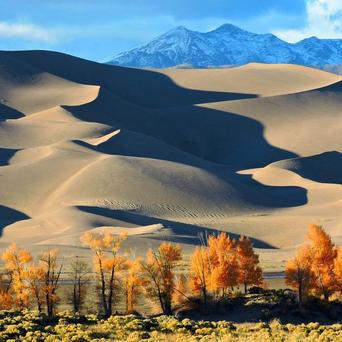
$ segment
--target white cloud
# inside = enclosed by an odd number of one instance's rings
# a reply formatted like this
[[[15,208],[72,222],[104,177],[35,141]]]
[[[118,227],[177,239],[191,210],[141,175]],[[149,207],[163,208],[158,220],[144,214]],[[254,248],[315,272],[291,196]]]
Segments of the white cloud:
[[[4,21],[0,21],[0,37],[4,37],[19,38],[27,40],[44,42],[45,43],[53,43],[57,41],[59,35],[57,31],[47,29],[33,24],[27,23],[9,23]]]
[[[316,36],[320,38],[342,38],[342,0],[307,0],[306,7],[306,23],[303,29],[295,30],[297,29],[289,30],[277,30],[272,33],[283,39],[290,42],[296,42],[304,38],[312,36]]]

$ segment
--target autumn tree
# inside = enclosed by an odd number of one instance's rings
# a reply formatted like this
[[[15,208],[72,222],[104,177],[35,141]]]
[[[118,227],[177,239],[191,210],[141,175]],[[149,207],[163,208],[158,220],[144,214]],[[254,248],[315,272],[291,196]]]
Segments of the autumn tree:
[[[58,260],[59,250],[49,250],[44,252],[39,255],[39,263],[43,273],[43,290],[46,308],[48,317],[51,318],[54,316],[57,304],[61,300],[57,294],[57,290],[59,286],[60,277],[63,266],[63,264],[59,264]]]
[[[342,247],[340,247],[337,252],[337,256],[334,263],[334,273],[336,281],[338,291],[341,293],[342,293]]]
[[[241,236],[236,247],[237,256],[239,268],[238,280],[240,284],[243,284],[245,293],[246,295],[248,286],[253,285],[261,285],[263,282],[262,270],[259,266],[259,256],[254,252],[252,243],[246,236]]]
[[[301,307],[306,295],[307,295],[312,285],[314,280],[313,278],[314,276],[311,270],[312,258],[312,251],[309,245],[305,245],[301,247],[294,258],[289,260],[286,266],[285,273],[285,283],[298,291],[298,296],[299,306]]]
[[[323,295],[324,299],[328,300],[330,295],[336,290],[336,282],[334,272],[334,264],[337,253],[336,247],[332,242],[330,237],[321,226],[315,225],[309,225],[308,238],[310,243],[312,256],[311,269],[315,278],[315,281],[312,286],[313,288],[313,292],[319,295]]]
[[[208,249],[202,246],[200,247],[196,247],[190,259],[190,284],[192,291],[196,294],[200,294],[205,308],[207,304],[208,294],[208,285],[210,273],[210,269]]]
[[[84,303],[87,291],[87,285],[90,279],[89,275],[90,273],[90,269],[87,262],[81,259],[77,255],[72,262],[70,266],[71,266],[71,270],[72,290],[68,294],[69,299],[73,307],[73,312],[80,312]]]
[[[209,236],[208,241],[208,249],[210,273],[209,283],[208,284],[211,291],[216,294],[216,297],[222,297],[226,296],[229,290],[233,289],[233,287],[238,285],[238,279],[239,273],[237,256],[236,251],[236,242],[229,237],[226,233],[222,232],[217,236]]]
[[[172,299],[175,304],[179,306],[184,306],[188,301],[188,282],[186,276],[182,273],[177,275],[175,282],[175,286]]]
[[[133,313],[135,309],[135,305],[137,304],[139,297],[142,293],[143,287],[146,283],[144,278],[142,276],[142,267],[140,259],[136,259],[132,260],[127,260],[126,265],[126,270],[124,278],[125,288],[126,312],[129,313]]]
[[[0,274],[0,310],[6,310],[11,309],[14,303],[13,297],[10,290],[11,284],[11,274],[7,271]]]
[[[28,263],[30,263],[32,259],[31,254],[27,250],[18,248],[16,244],[12,243],[2,254],[2,258],[5,264],[5,268],[10,275],[11,279],[11,287],[15,295],[15,301],[18,308],[22,309],[28,306],[30,297],[29,292],[26,281],[27,269]]]
[[[124,269],[126,260],[123,256],[119,256],[118,254],[123,242],[127,239],[127,234],[122,234],[116,235],[110,232],[95,233],[93,232],[87,232],[81,237],[82,242],[94,252],[93,263],[95,273],[96,272],[99,283],[100,298],[102,307],[104,311],[104,316],[108,317],[112,315],[117,283],[120,272]]]
[[[43,309],[43,305],[45,302],[45,269],[40,265],[31,264],[28,268],[27,271],[27,279],[28,287],[30,294],[35,300],[37,307],[38,313],[42,313]]]
[[[7,310],[12,308],[13,304],[14,301],[12,296],[9,292],[1,290],[0,291],[0,310]]]
[[[146,286],[146,291],[150,297],[159,301],[162,312],[167,315],[171,314],[172,310],[172,297],[175,289],[174,276],[174,271],[178,262],[182,259],[181,248],[179,245],[174,245],[170,243],[163,242],[155,252],[151,249],[147,252],[146,259],[142,264],[143,273],[147,283]]]

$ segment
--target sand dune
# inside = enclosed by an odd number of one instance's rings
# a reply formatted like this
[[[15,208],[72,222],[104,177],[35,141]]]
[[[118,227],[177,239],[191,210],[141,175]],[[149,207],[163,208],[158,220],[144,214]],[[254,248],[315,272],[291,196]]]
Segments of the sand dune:
[[[234,235],[245,234],[254,239],[265,260],[293,252],[293,248],[302,242],[308,223],[323,223],[337,242],[342,242],[342,192],[341,188],[342,114],[342,77],[325,72],[299,66],[250,64],[239,68],[198,70],[190,69],[146,70],[123,68],[99,64],[59,53],[43,51],[22,51],[18,52],[0,52],[0,221],[2,232],[0,242],[3,247],[13,240],[33,248],[45,245],[61,245],[68,251],[79,248],[79,234],[90,229],[128,232],[130,246],[139,246],[140,252],[164,239],[181,243],[187,249],[199,242],[198,235],[223,229]],[[269,248],[280,248],[271,253]]]
[[[270,96],[281,95],[300,92],[318,88],[332,84],[340,80],[340,76],[328,73],[324,73],[319,70],[296,65],[276,64],[272,65],[268,64],[263,64],[252,63],[239,67],[224,69],[221,68],[208,70],[204,69],[177,69],[173,68],[164,70],[163,73],[171,78],[179,85],[186,88],[201,90],[250,94],[254,94],[258,96]]]

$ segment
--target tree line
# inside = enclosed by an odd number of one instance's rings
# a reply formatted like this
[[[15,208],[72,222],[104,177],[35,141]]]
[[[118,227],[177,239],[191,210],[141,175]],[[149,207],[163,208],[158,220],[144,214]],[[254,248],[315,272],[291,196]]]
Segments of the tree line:
[[[232,239],[225,233],[209,236],[206,243],[194,249],[187,267],[188,271],[183,273],[178,270],[180,263],[184,260],[181,245],[164,242],[155,250],[149,249],[144,258],[137,258],[122,252],[122,245],[127,238],[125,234],[116,235],[110,232],[94,232],[88,231],[81,238],[83,245],[91,249],[93,255],[92,271],[87,262],[76,256],[71,264],[71,276],[68,280],[72,286],[68,294],[68,298],[75,312],[80,312],[85,304],[88,289],[93,282],[101,309],[99,313],[106,318],[112,315],[119,296],[124,296],[126,313],[134,313],[138,302],[146,298],[158,304],[163,314],[171,314],[175,307],[180,307],[199,299],[204,310],[212,300],[220,304],[230,297],[235,288],[243,287],[245,294],[250,286],[263,286],[264,282],[258,256],[254,251],[252,243],[247,237],[241,236],[239,240]],[[61,299],[58,295],[63,267],[57,250],[43,251],[35,260],[30,252],[19,247],[14,243],[5,250],[1,257],[4,263],[4,269],[0,281],[0,310],[15,307],[22,309],[35,306],[40,313],[45,312],[51,319],[55,314]],[[335,246],[326,232],[320,226],[310,225],[307,242],[298,251],[297,255],[287,263],[285,272],[287,284],[298,291],[299,305],[303,303],[309,295],[323,296],[326,301],[333,293],[342,292],[342,249]]]

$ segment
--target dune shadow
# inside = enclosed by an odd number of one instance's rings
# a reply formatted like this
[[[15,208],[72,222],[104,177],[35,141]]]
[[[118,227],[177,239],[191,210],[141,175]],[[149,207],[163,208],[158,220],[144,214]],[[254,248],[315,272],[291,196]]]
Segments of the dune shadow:
[[[249,195],[246,188],[245,200],[260,206],[267,206],[271,208],[300,206],[307,203],[306,189],[293,186],[266,186],[254,180],[250,176],[235,174],[239,170],[257,168],[266,166],[273,162],[298,157],[294,153],[270,145],[264,137],[264,127],[260,122],[241,115],[197,106],[190,106],[179,108],[167,108],[163,110],[150,110],[125,103],[118,103],[108,91],[102,90],[96,100],[86,105],[66,107],[74,116],[82,120],[89,121],[94,120],[111,126],[122,131],[103,143],[95,146],[79,141],[77,143],[102,153],[170,161],[195,167],[205,170],[226,182],[234,182],[243,187],[249,187],[251,192],[259,192],[258,196]],[[94,113],[98,113],[95,119]]]
[[[97,63],[68,55],[51,51],[36,51],[6,52],[11,55],[42,70],[75,82],[84,84],[97,85],[101,87],[98,98],[87,104],[79,106],[62,106],[81,120],[103,123],[119,129],[126,129],[151,136],[206,160],[230,166],[234,170],[265,166],[270,163],[279,160],[297,157],[294,153],[273,146],[264,139],[264,127],[260,122],[245,116],[204,107],[196,106],[196,104],[213,102],[255,98],[258,94],[249,94],[196,90],[181,87],[166,75],[152,70],[129,68]]]
[[[337,81],[339,82],[336,82],[327,86],[322,87],[316,90],[312,90],[314,91],[327,92],[342,92],[342,81]]]
[[[165,236],[163,233],[145,234],[141,237],[147,237],[150,239],[163,240],[167,239],[168,241],[193,245],[200,245],[205,237],[211,235],[216,235],[220,233],[220,231],[212,228],[209,228],[196,225],[187,224],[180,222],[163,219],[145,215],[134,212],[134,210],[127,210],[111,209],[93,206],[77,206],[76,208],[84,212],[102,216],[109,218],[114,218],[117,220],[123,221],[142,226],[145,226],[155,224],[161,224],[166,228],[172,231],[172,234]],[[275,247],[261,240],[251,238],[255,247],[258,248],[262,248],[275,249]],[[231,238],[238,239],[240,235],[228,232],[228,233]]]
[[[15,154],[15,153],[19,151],[19,149],[1,148],[0,149],[0,166],[5,166],[9,165],[9,161]]]
[[[24,213],[14,209],[1,205],[0,206],[0,237],[2,236],[3,228],[18,221],[29,219],[31,218],[25,214]]]
[[[234,171],[252,168],[263,167],[275,161],[298,157],[295,153],[273,146],[264,137],[264,126],[258,121],[242,115],[194,105],[174,108],[153,109],[137,106],[118,98],[106,90],[101,89],[98,98],[90,103],[78,106],[62,106],[79,120],[97,122],[111,126],[115,129],[126,130],[157,139],[182,151],[208,161],[228,166]],[[127,155],[146,157],[153,157],[148,149],[144,151],[133,145],[128,149],[124,149]],[[108,143],[106,153],[111,153]]]
[[[239,114],[204,107],[192,106],[191,108],[187,108],[182,112],[169,108],[167,112],[174,122],[180,122],[192,133],[188,136],[184,135],[172,136],[169,142],[176,141],[178,145],[177,147],[187,152],[209,161],[227,166],[234,171],[263,167],[274,161],[297,157],[295,153],[273,146],[265,139],[264,134],[265,127],[258,121]],[[172,129],[172,122],[168,122],[169,129]]]
[[[258,121],[242,115],[194,105],[174,108],[153,109],[135,105],[123,100],[105,89],[101,89],[98,97],[92,102],[78,106],[62,106],[76,117],[85,121],[95,121],[123,131],[96,147],[80,141],[76,143],[102,153],[127,156],[149,158],[170,161],[201,168],[229,183],[231,181],[239,183],[244,187],[249,186],[252,191],[260,191],[260,196],[245,196],[246,200],[259,206],[267,206],[271,208],[300,206],[307,203],[307,190],[299,187],[267,186],[254,180],[249,176],[234,174],[240,170],[264,167],[276,161],[298,157],[295,153],[271,145],[264,137],[264,126]]]
[[[25,116],[24,115],[24,114],[17,110],[10,107],[1,102],[0,103],[0,122],[3,121],[10,119],[17,119]]]
[[[147,107],[151,107],[155,108],[162,107],[190,105],[192,104],[233,100],[258,97],[256,94],[249,94],[203,91],[183,88],[178,86],[167,76],[159,72],[150,70],[129,68],[93,62],[69,55],[51,51],[35,51],[6,52],[10,55],[42,70],[74,82],[92,85],[98,85],[113,92],[122,98],[130,102]]]
[[[329,151],[321,154],[312,156],[299,158],[287,161],[287,160],[276,163],[274,164],[277,166],[283,167],[288,170],[292,171],[296,173],[302,177],[313,181],[323,183],[338,184],[342,184],[342,153],[337,151]]]
[[[269,186],[258,182],[252,178],[252,175],[248,175],[236,174],[237,180],[241,182],[243,185],[248,186],[248,189],[254,189],[258,196],[250,196],[248,191],[240,193],[245,201],[253,204],[257,206],[265,207],[270,208],[287,208],[301,206],[307,204],[308,201],[307,196],[307,189],[301,187],[295,186]],[[250,193],[252,195],[251,190]]]

